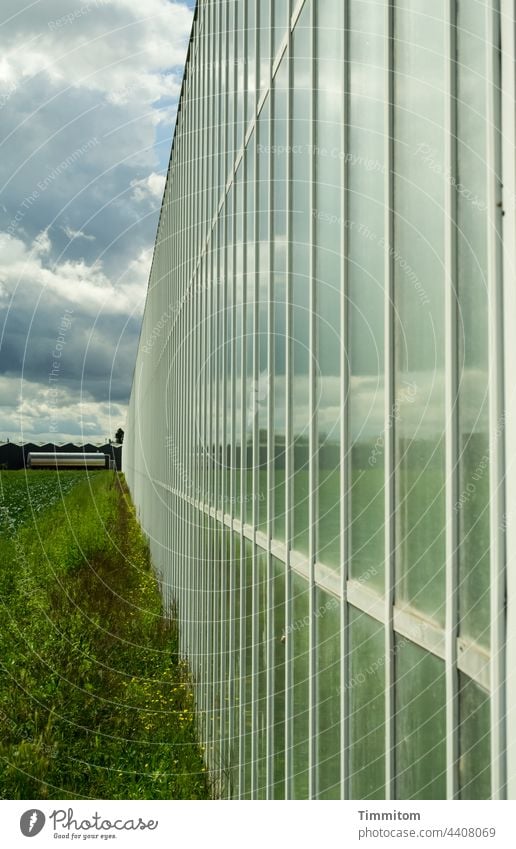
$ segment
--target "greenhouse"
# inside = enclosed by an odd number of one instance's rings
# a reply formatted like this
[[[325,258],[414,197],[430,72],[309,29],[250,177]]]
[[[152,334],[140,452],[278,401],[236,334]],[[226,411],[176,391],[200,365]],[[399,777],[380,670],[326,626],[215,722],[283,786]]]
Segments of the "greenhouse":
[[[206,756],[225,796],[238,799],[499,799],[516,797],[516,598],[515,594],[516,498],[513,464],[516,429],[515,344],[515,174],[514,7],[509,2],[434,0],[228,0],[197,2],[148,290],[124,445],[124,469],[166,598],[179,617],[183,651],[191,666]]]

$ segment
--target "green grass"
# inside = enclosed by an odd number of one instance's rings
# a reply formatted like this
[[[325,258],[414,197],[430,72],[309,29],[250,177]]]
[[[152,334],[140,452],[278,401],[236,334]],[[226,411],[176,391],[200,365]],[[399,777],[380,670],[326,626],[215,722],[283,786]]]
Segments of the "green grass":
[[[0,534],[7,532],[11,533],[24,524],[34,520],[45,510],[51,506],[60,502],[73,487],[84,480],[84,471],[59,471],[37,470],[39,471],[0,472]],[[102,472],[92,472],[92,476],[102,474]]]
[[[0,595],[2,623],[0,630],[0,720],[3,732],[0,747],[0,797],[22,799],[39,798],[190,799],[209,798],[209,783],[197,738],[192,689],[186,662],[179,656],[177,627],[173,618],[165,616],[147,548],[134,515],[123,479],[110,473],[2,473],[0,495]],[[51,501],[53,505],[33,512],[29,502]],[[59,489],[65,479],[70,485],[64,497]]]

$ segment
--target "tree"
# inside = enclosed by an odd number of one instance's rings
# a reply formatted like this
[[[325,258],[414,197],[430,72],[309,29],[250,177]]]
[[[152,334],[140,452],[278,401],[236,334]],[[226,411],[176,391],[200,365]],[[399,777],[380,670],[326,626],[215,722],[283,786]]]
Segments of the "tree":
[[[116,442],[122,445],[124,437],[124,432],[122,428],[120,428],[116,431],[115,438]]]

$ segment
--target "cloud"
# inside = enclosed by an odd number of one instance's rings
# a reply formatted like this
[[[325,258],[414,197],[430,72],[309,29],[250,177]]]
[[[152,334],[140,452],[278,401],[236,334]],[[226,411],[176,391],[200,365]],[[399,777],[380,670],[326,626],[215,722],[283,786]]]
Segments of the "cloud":
[[[94,241],[96,236],[89,234],[84,233],[80,230],[74,230],[68,226],[63,226],[62,229],[67,236],[70,240],[77,239],[83,239],[89,241]]]
[[[3,0],[0,24],[0,31],[4,47],[0,69],[1,80],[20,85],[40,74],[51,84],[64,84],[71,88],[93,91],[105,96],[108,102],[154,102],[163,97],[176,97],[182,76],[186,42],[190,33],[192,13],[186,3],[174,3],[167,0],[146,0],[145,4],[135,3],[131,0],[110,0],[106,2],[71,2],[67,0],[47,0],[43,3],[18,3],[13,0]]]
[[[138,201],[151,199],[154,203],[162,200],[166,179],[164,175],[153,172],[146,178],[139,180],[134,180],[130,183],[133,190],[132,197]]]
[[[30,247],[21,240],[0,232],[0,253],[3,259],[0,275],[5,292],[28,301],[31,306],[39,305],[41,301],[58,299],[63,305],[72,305],[86,315],[98,314],[102,312],[130,314],[136,311],[141,313],[149,258],[149,254],[144,252],[130,261],[123,276],[118,279],[110,278],[104,273],[102,261],[98,260],[90,264],[83,259],[76,260],[66,259],[55,262],[47,260],[53,248],[47,230],[37,235]]]
[[[63,310],[73,311],[73,320],[63,348],[59,374],[60,424],[63,434],[76,435],[79,424],[105,438],[110,417],[105,408],[116,409],[115,431],[128,399],[158,217],[170,150],[170,143],[193,14],[187,3],[149,0],[143,5],[129,0],[47,0],[35,3],[28,0],[4,0],[0,8],[0,189],[3,197],[0,212],[0,379],[2,383],[0,437],[27,427],[32,434],[48,431],[48,410],[45,405],[49,368]]]
[[[14,441],[34,441],[38,442],[53,441],[63,442],[68,441],[80,442],[90,438],[103,440],[107,437],[113,438],[113,434],[124,420],[126,410],[125,405],[114,403],[101,405],[86,392],[77,392],[64,386],[58,387],[54,395],[51,384],[45,384],[0,375],[0,442],[9,437]]]

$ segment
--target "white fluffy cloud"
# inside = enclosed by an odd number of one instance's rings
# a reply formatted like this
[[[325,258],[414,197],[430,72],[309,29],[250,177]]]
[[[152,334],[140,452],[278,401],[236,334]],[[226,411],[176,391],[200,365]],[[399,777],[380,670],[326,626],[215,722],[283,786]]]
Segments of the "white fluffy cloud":
[[[112,403],[100,404],[86,391],[74,391],[62,386],[0,376],[0,442],[9,437],[13,441],[26,441],[43,442],[50,441],[65,442],[70,441],[79,443],[92,439],[101,439],[112,438],[124,415],[123,405]],[[53,429],[58,427],[58,433]]]
[[[70,240],[77,239],[84,239],[90,241],[94,241],[96,236],[86,234],[80,230],[74,230],[68,226],[62,227],[63,231],[68,237]]]
[[[104,273],[101,260],[90,264],[83,259],[50,263],[46,262],[52,246],[47,230],[38,235],[29,247],[24,242],[6,234],[0,233],[0,254],[3,260],[0,273],[3,286],[4,298],[30,294],[29,302],[35,306],[40,299],[56,296],[65,307],[73,307],[85,315],[98,316],[100,312],[131,314],[143,311],[144,294],[151,251],[144,252],[129,262],[120,279],[111,279]]]
[[[149,200],[158,201],[162,198],[166,180],[165,175],[153,172],[146,178],[139,180],[133,180],[130,186],[134,189],[132,197],[136,200]]]

